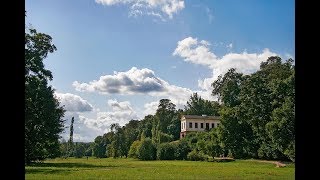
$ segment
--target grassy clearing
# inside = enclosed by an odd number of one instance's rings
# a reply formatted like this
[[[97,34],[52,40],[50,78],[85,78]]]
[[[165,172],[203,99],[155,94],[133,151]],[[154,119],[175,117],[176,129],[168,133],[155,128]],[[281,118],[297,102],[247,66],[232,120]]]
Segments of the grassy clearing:
[[[56,158],[58,159],[48,160],[41,164],[33,165],[25,167],[26,171],[25,178],[28,179],[294,179],[294,174],[295,168],[294,164],[288,164],[286,167],[278,168],[273,164],[249,160],[238,160],[231,162],[210,162],[188,161],[143,161],[132,159],[117,159],[109,158],[101,159],[91,158],[73,159],[75,158],[64,159]]]

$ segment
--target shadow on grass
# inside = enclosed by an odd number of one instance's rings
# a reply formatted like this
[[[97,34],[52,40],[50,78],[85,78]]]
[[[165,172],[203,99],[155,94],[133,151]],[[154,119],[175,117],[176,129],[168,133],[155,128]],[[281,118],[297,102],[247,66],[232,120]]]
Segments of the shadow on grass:
[[[31,167],[49,167],[66,168],[100,168],[115,167],[119,167],[115,165],[95,165],[83,163],[34,163],[29,165]]]
[[[42,168],[39,168],[35,169],[26,169],[25,172],[27,174],[36,174],[40,173],[45,174],[63,174],[63,175],[71,173],[71,171],[75,171],[74,170],[64,169],[50,169]]]
[[[82,169],[76,169],[79,168],[95,168],[93,169],[102,168],[112,168],[117,167],[119,166],[111,165],[95,165],[83,163],[32,163],[25,168],[25,173],[28,174],[36,174],[40,173],[45,174],[68,174],[72,172],[73,171],[78,171]]]

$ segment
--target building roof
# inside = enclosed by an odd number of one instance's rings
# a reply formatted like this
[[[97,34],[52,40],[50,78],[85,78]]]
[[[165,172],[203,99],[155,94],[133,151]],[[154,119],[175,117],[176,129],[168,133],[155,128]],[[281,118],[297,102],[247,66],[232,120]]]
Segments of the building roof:
[[[218,120],[221,118],[218,116],[207,116],[201,115],[203,116],[195,115],[184,115],[181,117],[185,117],[187,119],[213,119]]]

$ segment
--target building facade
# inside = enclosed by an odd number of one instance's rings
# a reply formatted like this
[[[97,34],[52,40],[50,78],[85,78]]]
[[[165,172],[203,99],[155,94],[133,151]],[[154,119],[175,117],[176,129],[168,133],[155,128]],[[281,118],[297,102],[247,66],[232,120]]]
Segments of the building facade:
[[[180,120],[181,122],[181,126],[180,139],[185,137],[186,136],[188,132],[205,131],[206,129],[209,130],[212,128],[215,128],[219,126],[220,122],[220,117],[216,116],[209,116],[201,115],[203,116],[193,115],[183,115]]]

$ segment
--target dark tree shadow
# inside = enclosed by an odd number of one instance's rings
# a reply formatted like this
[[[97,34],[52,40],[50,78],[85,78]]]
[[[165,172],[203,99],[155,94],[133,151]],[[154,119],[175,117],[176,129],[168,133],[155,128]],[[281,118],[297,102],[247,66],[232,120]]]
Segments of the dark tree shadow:
[[[110,168],[119,167],[115,165],[95,165],[83,163],[32,163],[25,168],[25,173],[28,174],[35,174],[39,173],[46,174],[68,174],[72,172],[73,171],[78,171],[82,169],[76,169],[78,168]],[[34,167],[32,168],[27,168],[29,167]]]
[[[40,173],[45,174],[67,174],[72,173],[70,172],[75,170],[63,169],[50,169],[42,168],[38,168],[36,169],[26,169],[25,172],[27,174],[36,174]]]
[[[100,168],[115,167],[119,167],[115,165],[95,165],[83,163],[33,163],[28,166],[33,167],[49,167],[66,168]]]

